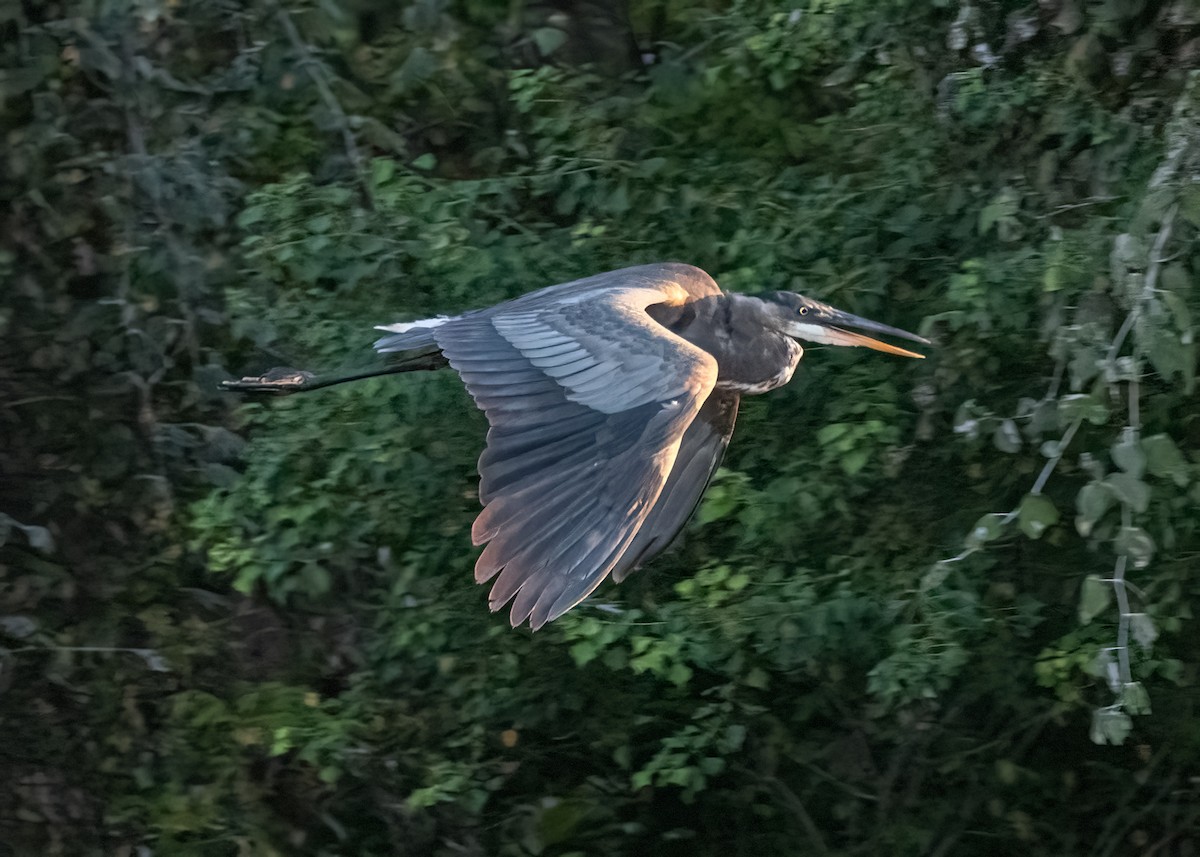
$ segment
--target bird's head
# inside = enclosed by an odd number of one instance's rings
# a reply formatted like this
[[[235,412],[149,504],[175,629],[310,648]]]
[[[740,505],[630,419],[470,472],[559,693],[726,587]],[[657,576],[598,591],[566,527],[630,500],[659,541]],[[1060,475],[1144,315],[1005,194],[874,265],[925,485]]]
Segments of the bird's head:
[[[779,291],[756,295],[765,304],[765,308],[780,331],[797,340],[840,346],[861,346],[904,357],[921,358],[925,355],[895,346],[867,335],[846,329],[851,328],[905,339],[929,345],[929,340],[901,329],[860,317],[795,293]]]

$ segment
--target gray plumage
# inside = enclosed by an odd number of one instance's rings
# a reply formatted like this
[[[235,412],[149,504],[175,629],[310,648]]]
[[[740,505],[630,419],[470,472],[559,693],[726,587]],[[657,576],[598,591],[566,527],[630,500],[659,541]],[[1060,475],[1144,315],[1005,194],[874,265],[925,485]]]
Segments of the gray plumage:
[[[922,356],[837,327],[844,324],[924,342],[913,334],[853,316],[788,292],[751,296],[723,293],[707,273],[686,264],[668,263],[628,268],[546,288],[498,305],[453,316],[385,326],[375,350],[395,357],[387,369],[326,380],[287,369],[225,385],[230,389],[293,392],[376,374],[451,365],[489,421],[486,447],[479,460],[481,513],[471,529],[474,543],[485,546],[474,571],[477,582],[493,581],[488,605],[495,611],[511,601],[510,620],[514,626],[526,621],[536,630],[583,600],[610,574],[617,583],[667,546],[683,528],[720,463],[732,433],[741,396],[771,390],[788,382],[803,352],[795,337],[841,345],[863,345],[908,356]]]

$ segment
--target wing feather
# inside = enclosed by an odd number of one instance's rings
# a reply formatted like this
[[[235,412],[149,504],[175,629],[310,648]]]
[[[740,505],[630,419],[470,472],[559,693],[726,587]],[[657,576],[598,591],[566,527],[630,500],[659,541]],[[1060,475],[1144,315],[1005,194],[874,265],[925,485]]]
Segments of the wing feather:
[[[733,431],[740,400],[739,394],[732,391],[714,391],[685,433],[673,468],[660,496],[619,563],[612,571],[613,580],[617,583],[672,543],[691,517],[721,462]]]

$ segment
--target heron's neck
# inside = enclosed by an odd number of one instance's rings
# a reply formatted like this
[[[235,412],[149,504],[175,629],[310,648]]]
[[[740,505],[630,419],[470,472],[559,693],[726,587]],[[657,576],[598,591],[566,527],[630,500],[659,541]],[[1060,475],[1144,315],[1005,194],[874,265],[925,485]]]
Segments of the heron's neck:
[[[765,392],[788,383],[804,351],[795,340],[770,326],[770,313],[764,313],[761,301],[755,297],[733,293],[703,298],[673,309],[673,317],[657,319],[678,335],[713,355],[718,365],[717,387],[751,394]]]

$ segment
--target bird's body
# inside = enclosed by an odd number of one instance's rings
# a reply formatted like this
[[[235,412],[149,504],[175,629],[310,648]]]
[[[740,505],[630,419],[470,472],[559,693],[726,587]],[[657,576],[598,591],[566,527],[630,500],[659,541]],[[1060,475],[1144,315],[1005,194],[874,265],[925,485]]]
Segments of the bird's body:
[[[669,544],[686,523],[723,456],[733,428],[741,396],[765,392],[788,383],[804,351],[793,337],[844,345],[863,345],[908,356],[922,356],[831,325],[844,324],[922,341],[920,337],[844,313],[789,292],[755,296],[724,293],[706,273],[689,265],[666,263],[624,269],[542,289],[484,310],[381,327],[389,333],[374,344],[378,352],[396,356],[390,367],[326,381],[304,373],[270,375],[227,384],[231,389],[294,392],[364,376],[449,365],[456,370],[490,423],[486,448],[479,461],[481,512],[471,531],[475,544],[487,544],[475,567],[478,583],[495,579],[488,602],[494,611],[510,601],[512,625],[528,621],[535,629],[577,605],[609,574],[618,582]]]

